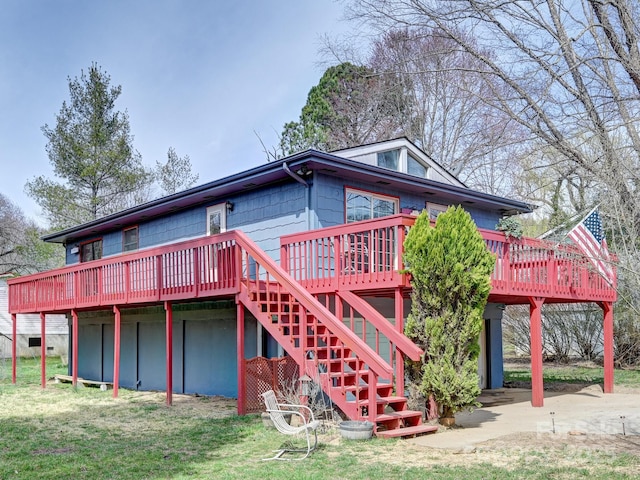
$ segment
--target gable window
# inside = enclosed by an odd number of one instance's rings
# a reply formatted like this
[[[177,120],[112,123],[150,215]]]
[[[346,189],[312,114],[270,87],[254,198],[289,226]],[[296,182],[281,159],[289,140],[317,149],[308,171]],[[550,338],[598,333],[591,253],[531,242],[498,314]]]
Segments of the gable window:
[[[417,176],[422,178],[426,178],[427,174],[427,169],[419,162],[415,158],[408,154],[407,159],[407,173],[411,175]]]
[[[398,213],[399,207],[399,203],[398,198],[359,190],[347,188],[346,191],[346,221],[347,223],[378,218],[391,215]]]
[[[426,208],[429,213],[429,219],[433,221],[435,221],[438,215],[445,212],[448,208],[449,207],[445,205],[426,202]]]
[[[133,251],[139,249],[139,235],[138,226],[134,227],[123,230],[123,252]]]
[[[90,242],[85,243],[80,246],[80,262],[86,262],[94,260],[102,259],[102,239],[98,239]]]
[[[390,169],[397,171],[399,170],[399,164],[400,150],[397,149],[384,152],[377,153],[377,164],[378,166]]]

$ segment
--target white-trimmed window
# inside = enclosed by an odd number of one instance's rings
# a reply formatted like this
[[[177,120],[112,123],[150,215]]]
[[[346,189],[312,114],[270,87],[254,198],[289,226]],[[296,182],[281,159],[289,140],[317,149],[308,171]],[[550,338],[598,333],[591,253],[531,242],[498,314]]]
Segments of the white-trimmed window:
[[[426,202],[425,205],[426,208],[429,213],[429,219],[433,221],[435,221],[438,215],[445,212],[448,208],[448,206],[434,203]]]
[[[397,171],[399,170],[400,150],[398,148],[394,150],[390,150],[385,152],[381,152],[377,153],[377,164],[378,166],[390,169]]]
[[[425,166],[412,156],[408,154],[407,157],[407,173],[411,175],[417,176],[423,178],[427,178],[427,169]]]
[[[399,199],[395,197],[383,195],[365,191],[347,188],[345,194],[346,223],[384,217],[398,213],[399,209]]]

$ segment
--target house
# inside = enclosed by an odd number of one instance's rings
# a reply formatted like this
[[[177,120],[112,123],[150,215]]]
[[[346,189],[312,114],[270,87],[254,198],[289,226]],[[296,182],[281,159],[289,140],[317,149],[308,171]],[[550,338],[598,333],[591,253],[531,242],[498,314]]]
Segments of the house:
[[[41,319],[39,315],[27,314],[18,316],[16,342],[16,354],[20,357],[40,356],[41,338]],[[66,359],[68,351],[69,337],[68,321],[65,315],[48,315],[46,326],[46,355],[51,356],[60,356]],[[0,358],[6,359],[11,357],[13,339],[11,318],[8,312],[8,294],[7,277],[0,277]]]
[[[145,390],[166,390],[169,404],[173,392],[237,396],[240,414],[267,387],[269,376],[276,377],[293,364],[301,376],[311,376],[350,419],[366,418],[376,423],[379,436],[410,435],[424,431],[420,413],[408,411],[404,391],[404,357],[417,360],[423,352],[402,334],[404,319],[409,309],[410,281],[402,271],[402,243],[415,218],[412,213],[427,209],[434,218],[450,205],[461,205],[470,213],[497,260],[481,343],[480,375],[483,388],[502,387],[502,306],[511,303],[530,304],[532,334],[533,406],[542,406],[541,306],[545,302],[597,302],[605,313],[605,389],[613,391],[612,308],[616,289],[589,268],[589,262],[575,248],[550,244],[534,239],[510,240],[494,228],[501,217],[532,211],[527,203],[471,190],[405,138],[329,153],[310,150],[46,236],[45,240],[66,246],[66,268],[10,280],[10,311],[15,325],[17,313],[67,313],[70,323],[71,376],[113,382],[115,397],[120,386]],[[248,359],[270,357],[280,366],[269,371],[264,361],[256,366]]]

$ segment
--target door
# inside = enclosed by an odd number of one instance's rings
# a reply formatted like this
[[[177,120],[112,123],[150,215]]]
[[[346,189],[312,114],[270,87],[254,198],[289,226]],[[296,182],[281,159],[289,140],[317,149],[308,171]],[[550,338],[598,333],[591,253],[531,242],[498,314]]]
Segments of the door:
[[[226,204],[218,204],[207,208],[207,227],[206,231],[207,235],[214,235],[222,233],[226,231]],[[218,273],[219,265],[218,251],[213,245],[209,247],[207,263],[209,264],[207,282],[217,282],[219,277]]]
[[[226,232],[226,204],[218,204],[207,208],[207,235],[214,235],[220,233]]]

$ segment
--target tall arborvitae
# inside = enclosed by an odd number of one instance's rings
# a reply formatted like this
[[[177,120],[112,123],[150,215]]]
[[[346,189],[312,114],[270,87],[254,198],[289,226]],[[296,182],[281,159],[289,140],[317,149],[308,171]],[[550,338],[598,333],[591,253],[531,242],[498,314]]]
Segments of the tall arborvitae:
[[[435,227],[431,227],[427,211],[421,214],[406,238],[404,259],[412,278],[412,306],[405,330],[406,335],[426,351],[422,363],[409,365],[408,372],[415,376],[421,392],[427,399],[431,394],[439,406],[443,417],[452,417],[456,411],[476,405],[476,398],[480,393],[478,373],[479,337],[482,330],[484,310],[491,287],[490,276],[495,264],[495,258],[487,249],[484,241],[470,215],[460,207],[452,207],[438,217]]]

